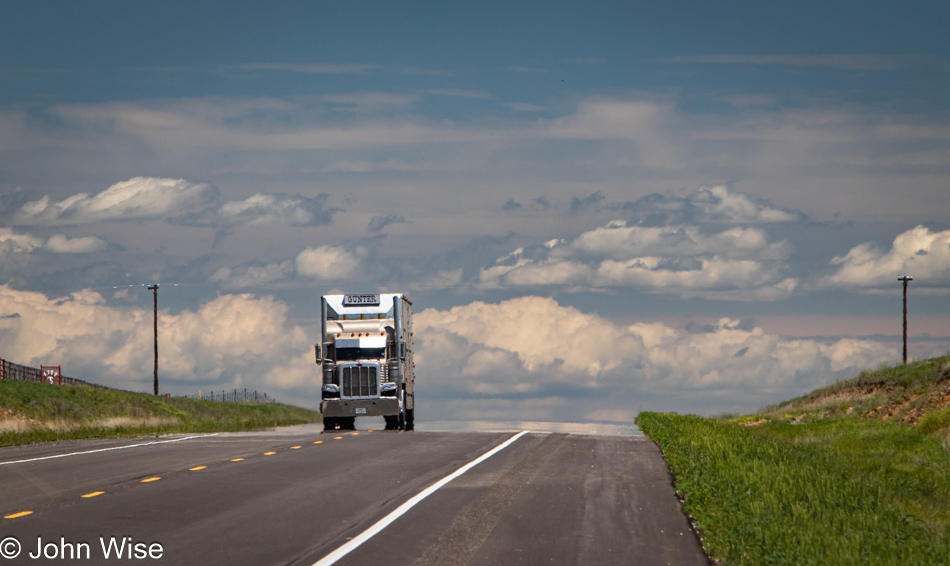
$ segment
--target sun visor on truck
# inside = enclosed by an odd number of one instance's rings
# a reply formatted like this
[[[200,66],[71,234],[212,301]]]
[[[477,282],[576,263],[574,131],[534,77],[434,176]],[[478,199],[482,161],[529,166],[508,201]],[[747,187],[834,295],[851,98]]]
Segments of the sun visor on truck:
[[[346,348],[386,348],[386,336],[376,336],[336,338],[335,345],[337,349]]]

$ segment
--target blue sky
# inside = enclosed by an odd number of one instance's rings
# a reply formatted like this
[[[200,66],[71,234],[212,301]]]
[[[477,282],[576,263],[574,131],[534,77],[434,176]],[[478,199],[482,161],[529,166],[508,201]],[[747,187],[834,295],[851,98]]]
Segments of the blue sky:
[[[309,345],[317,340],[318,295],[333,291],[407,291],[417,304],[421,408],[433,416],[626,421],[641,407],[708,413],[754,409],[898,357],[900,346],[900,273],[911,273],[912,356],[940,355],[950,349],[950,222],[950,146],[948,10],[944,3],[594,3],[220,3],[182,4],[17,2],[3,5],[0,34],[0,356],[23,363],[61,363],[69,375],[148,391],[150,384],[150,297],[141,284],[161,281],[164,385],[173,393],[246,386],[312,404],[318,398]]]

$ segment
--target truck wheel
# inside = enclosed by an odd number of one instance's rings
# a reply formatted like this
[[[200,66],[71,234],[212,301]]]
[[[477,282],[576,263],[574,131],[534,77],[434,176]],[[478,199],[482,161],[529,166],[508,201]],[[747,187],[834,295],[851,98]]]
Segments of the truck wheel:
[[[324,430],[327,431],[336,430],[337,424],[337,419],[333,417],[324,417],[323,420],[324,426]]]
[[[355,430],[355,417],[342,417],[339,419],[340,429],[343,430]]]
[[[410,431],[414,430],[414,409],[407,409],[405,416],[405,430]]]
[[[397,415],[391,415],[389,416],[384,416],[385,422],[385,430],[395,430],[399,428],[399,419]]]

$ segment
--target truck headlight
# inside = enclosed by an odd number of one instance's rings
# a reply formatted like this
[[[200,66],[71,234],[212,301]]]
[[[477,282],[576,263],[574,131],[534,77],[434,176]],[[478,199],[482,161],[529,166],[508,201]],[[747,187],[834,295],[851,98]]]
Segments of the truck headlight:
[[[322,398],[327,399],[340,398],[340,386],[336,384],[324,384],[322,387]]]
[[[393,382],[383,382],[380,387],[380,395],[383,396],[395,397],[397,388],[397,384]]]

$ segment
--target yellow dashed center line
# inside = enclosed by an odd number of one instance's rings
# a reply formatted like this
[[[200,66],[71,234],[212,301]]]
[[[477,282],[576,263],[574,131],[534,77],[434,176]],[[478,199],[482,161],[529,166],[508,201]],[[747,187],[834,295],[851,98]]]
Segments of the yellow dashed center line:
[[[152,477],[148,478],[141,480],[141,483],[145,483],[157,481],[161,479],[161,477]]]
[[[299,446],[292,446],[291,449],[296,450],[294,449],[299,449],[302,447],[298,445]]]
[[[339,440],[344,438],[342,436],[338,436],[333,438],[335,439],[333,440]]]
[[[270,452],[265,452],[264,455],[267,456],[276,454],[276,452],[272,451],[268,451]]]
[[[81,496],[83,498],[90,498],[95,497],[99,495],[101,495],[105,493],[104,491],[97,491],[89,493],[88,493]]]
[[[33,511],[24,511],[4,516],[5,519],[12,519],[28,515],[33,513]]]
[[[207,468],[207,466],[196,466],[198,467],[189,468],[190,471],[197,471],[202,470]]]
[[[371,430],[367,430],[366,432],[371,433],[373,432],[373,429],[369,429]]]
[[[354,432],[350,435],[355,436],[359,435],[359,432]]]
[[[314,444],[321,444],[324,442],[322,441],[315,441]]]
[[[244,458],[236,458],[231,460],[233,462],[237,462],[245,460]]]

